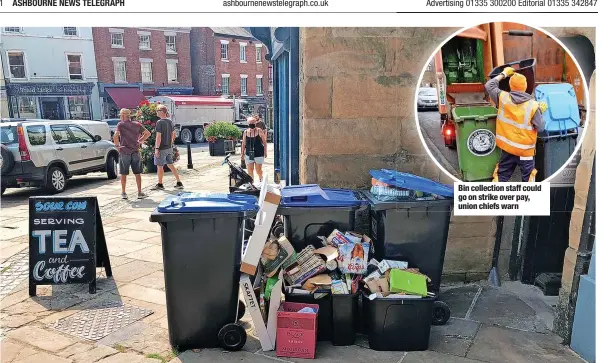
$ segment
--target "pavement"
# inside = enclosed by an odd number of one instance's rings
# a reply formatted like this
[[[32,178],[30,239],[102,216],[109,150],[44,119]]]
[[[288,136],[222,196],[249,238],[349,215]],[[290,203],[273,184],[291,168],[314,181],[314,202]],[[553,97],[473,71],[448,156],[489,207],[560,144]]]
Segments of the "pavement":
[[[173,191],[149,191],[156,181],[155,175],[144,175],[143,184],[150,197],[140,201],[135,198],[134,179],[128,178],[129,201],[120,200],[120,181],[107,179],[101,174],[73,178],[63,196],[97,196],[99,203],[114,276],[107,279],[103,270],[98,268],[97,294],[89,294],[87,285],[39,286],[36,297],[29,297],[27,287],[28,265],[28,196],[44,194],[36,189],[9,190],[1,199],[0,228],[2,239],[0,246],[0,362],[5,363],[65,363],[94,362],[107,363],[254,362],[302,362],[298,359],[277,358],[274,352],[262,352],[249,315],[241,319],[249,334],[245,348],[238,352],[226,352],[219,349],[206,349],[182,352],[175,351],[169,344],[161,237],[159,226],[148,221],[150,214],[158,203]],[[485,362],[583,362],[551,332],[556,299],[543,297],[537,288],[514,282],[506,282],[498,289],[483,283],[443,286],[441,298],[451,306],[452,317],[446,326],[432,327],[429,350],[422,352],[380,352],[369,349],[365,336],[358,336],[356,345],[348,347],[334,347],[323,341],[317,344],[317,361],[327,363],[344,361],[384,363],[449,362],[462,363]],[[186,170],[186,153],[177,165],[187,191],[212,192],[226,192],[228,187],[228,166],[220,166],[223,158],[211,158],[201,145],[193,155],[194,169]],[[96,340],[81,338],[86,332],[106,335]],[[265,173],[272,173],[273,159],[269,158],[264,167]],[[167,176],[166,185],[172,185],[172,176]]]

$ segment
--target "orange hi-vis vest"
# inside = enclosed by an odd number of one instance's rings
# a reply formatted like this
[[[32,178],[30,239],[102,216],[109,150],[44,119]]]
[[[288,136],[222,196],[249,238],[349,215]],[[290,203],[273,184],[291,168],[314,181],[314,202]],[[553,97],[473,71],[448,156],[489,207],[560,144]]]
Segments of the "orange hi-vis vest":
[[[529,100],[520,104],[514,104],[509,93],[504,91],[499,94],[498,114],[496,124],[496,145],[502,150],[516,156],[525,157],[534,156],[536,147],[537,137],[537,130],[533,127],[532,120],[533,116],[537,111],[540,105],[535,100]]]

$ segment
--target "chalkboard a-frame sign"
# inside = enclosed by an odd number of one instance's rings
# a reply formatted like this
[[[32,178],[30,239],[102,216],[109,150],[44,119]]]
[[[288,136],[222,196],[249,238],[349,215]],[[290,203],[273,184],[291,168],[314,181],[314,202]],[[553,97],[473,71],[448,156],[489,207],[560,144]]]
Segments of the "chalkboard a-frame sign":
[[[96,293],[96,267],[104,267],[108,278],[112,276],[109,257],[103,227],[96,197],[30,197],[29,205],[29,296],[36,296],[36,285],[54,285],[78,283],[84,283],[89,284],[89,293]]]

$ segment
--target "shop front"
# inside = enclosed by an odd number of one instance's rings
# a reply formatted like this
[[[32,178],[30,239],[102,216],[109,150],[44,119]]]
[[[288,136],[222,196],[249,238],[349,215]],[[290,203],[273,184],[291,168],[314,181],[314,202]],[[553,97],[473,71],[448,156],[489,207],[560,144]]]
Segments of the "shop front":
[[[93,83],[80,83],[76,84],[68,83],[41,83],[37,84],[31,83],[22,84],[12,83],[8,83],[6,86],[9,103],[9,113],[10,117],[21,118],[37,118],[54,120],[75,119],[87,120],[94,119],[92,100]]]

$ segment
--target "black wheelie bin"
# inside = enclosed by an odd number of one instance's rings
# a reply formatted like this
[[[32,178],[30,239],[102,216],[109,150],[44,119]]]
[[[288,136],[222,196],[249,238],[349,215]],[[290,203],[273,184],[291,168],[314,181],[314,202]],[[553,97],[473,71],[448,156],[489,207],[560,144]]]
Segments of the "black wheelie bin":
[[[239,289],[240,266],[244,231],[243,225],[246,214],[257,211],[257,199],[251,195],[183,193],[177,196],[172,196],[161,202],[150,218],[150,222],[158,222],[161,227],[163,258],[169,338],[171,345],[179,350],[221,347],[231,350],[239,350],[244,345],[246,338],[245,330],[235,322],[244,311],[238,297]]]

